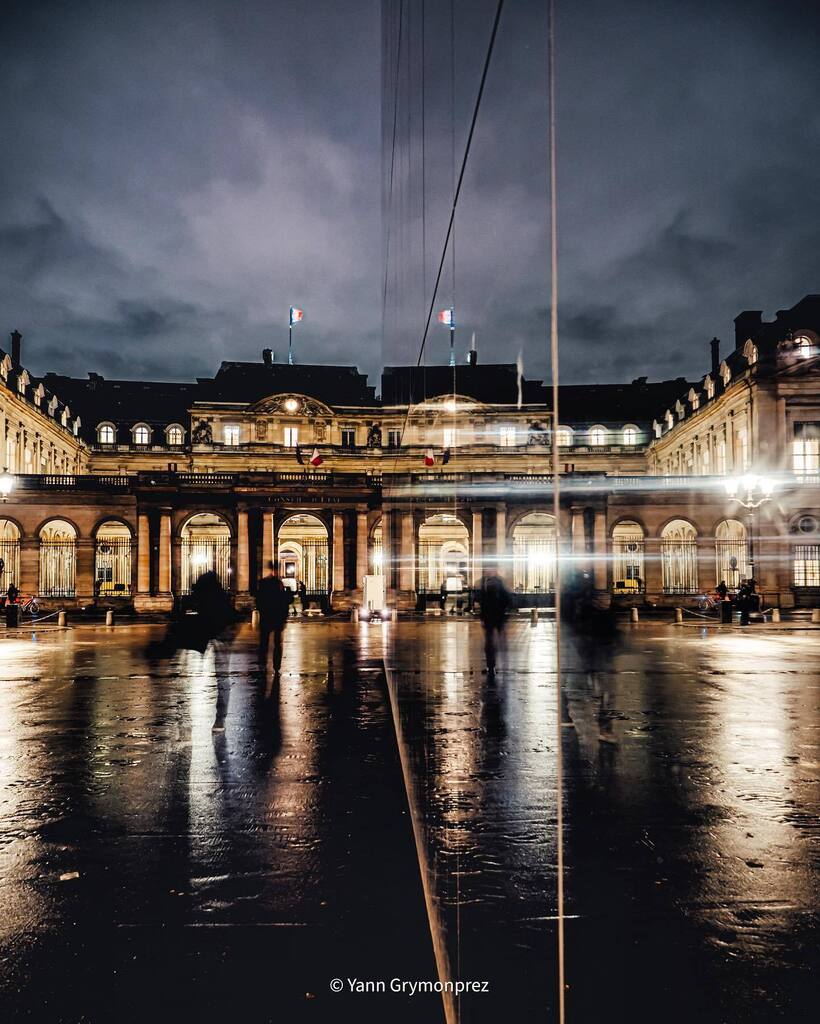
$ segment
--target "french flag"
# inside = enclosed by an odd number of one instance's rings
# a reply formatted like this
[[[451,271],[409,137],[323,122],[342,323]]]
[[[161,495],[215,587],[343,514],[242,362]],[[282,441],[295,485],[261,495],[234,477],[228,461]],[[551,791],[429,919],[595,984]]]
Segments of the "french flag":
[[[315,467],[320,466],[324,461],[319,452],[317,448],[314,448],[313,453],[310,459],[310,464]]]
[[[301,322],[304,316],[304,311],[295,307],[290,306],[290,324],[291,328],[295,323]]]
[[[452,308],[439,311],[437,315],[438,322],[452,329],[455,327],[454,310]]]
[[[427,467],[431,467],[435,465],[435,455],[432,448],[428,448],[425,453],[424,458],[424,465]]]

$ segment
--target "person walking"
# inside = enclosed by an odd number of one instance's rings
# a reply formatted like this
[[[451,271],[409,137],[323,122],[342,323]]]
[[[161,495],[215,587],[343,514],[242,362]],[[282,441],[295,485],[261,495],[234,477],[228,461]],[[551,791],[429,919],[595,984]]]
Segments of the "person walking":
[[[207,571],[198,578],[191,589],[191,606],[196,613],[195,620],[191,626],[195,633],[184,646],[193,646],[204,654],[209,645],[213,649],[217,692],[215,720],[212,728],[212,732],[223,732],[228,709],[230,693],[230,652],[236,625],[236,617],[230,598],[215,572]]]
[[[288,618],[293,595],[292,591],[286,587],[277,573],[273,562],[268,562],[268,574],[260,580],[257,590],[256,603],[259,614],[259,637],[258,658],[260,670],[266,674],[269,654],[271,634],[273,637],[273,666],[276,677],[280,672],[283,652],[282,637]]]
[[[511,603],[511,597],[501,577],[495,573],[489,573],[482,580],[479,594],[480,608],[480,617],[485,635],[485,653],[488,675],[493,676],[495,672],[498,647],[503,637],[503,632]]]

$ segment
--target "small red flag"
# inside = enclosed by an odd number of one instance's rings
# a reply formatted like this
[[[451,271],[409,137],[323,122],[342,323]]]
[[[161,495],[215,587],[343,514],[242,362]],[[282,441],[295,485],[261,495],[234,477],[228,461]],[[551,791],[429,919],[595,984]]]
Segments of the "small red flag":
[[[313,453],[310,460],[310,464],[315,467],[320,466],[324,461],[319,452],[317,448],[314,448]]]
[[[432,448],[428,448],[425,453],[424,460],[424,465],[427,467],[432,467],[435,463],[435,455]]]

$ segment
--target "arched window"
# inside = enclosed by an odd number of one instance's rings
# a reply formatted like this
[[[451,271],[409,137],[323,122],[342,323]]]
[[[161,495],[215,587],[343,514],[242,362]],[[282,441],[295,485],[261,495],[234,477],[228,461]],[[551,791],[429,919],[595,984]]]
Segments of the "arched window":
[[[750,339],[748,339],[745,344],[743,350],[743,354],[750,366],[756,364],[758,360],[758,349],[754,342]]]
[[[665,414],[665,421],[667,430],[671,430],[674,426],[674,415],[671,410],[667,410]]]
[[[150,429],[145,423],[135,425],[132,432],[133,442],[137,445],[147,445],[150,443],[151,435]]]
[[[181,529],[181,593],[185,595],[190,594],[192,586],[200,576],[209,571],[215,572],[224,588],[231,589],[231,569],[230,565],[231,533],[228,524],[221,516],[211,513],[199,513],[192,516]]]
[[[725,361],[721,363],[719,370],[723,383],[725,387],[729,385],[732,375],[731,370],[727,362]]]
[[[571,447],[573,443],[573,432],[571,428],[564,426],[558,426],[555,432],[555,436],[556,444],[560,447]]]
[[[608,432],[606,428],[600,425],[594,425],[589,432],[589,436],[590,444],[597,447],[606,445],[608,440]]]
[[[184,430],[182,426],[178,424],[173,424],[168,427],[166,432],[167,444],[170,446],[181,446],[184,442]]]
[[[635,521],[622,521],[615,526],[612,532],[613,574],[612,585],[613,593],[624,594],[641,593],[645,590],[644,571],[644,533],[642,527]]]
[[[697,592],[698,585],[696,531],[692,524],[685,520],[677,519],[667,524],[661,535],[661,556],[663,589],[666,594],[689,594]]]
[[[736,590],[742,580],[751,577],[746,527],[739,520],[727,520],[718,524],[715,533],[716,567],[716,583],[725,582],[730,590]]]
[[[45,524],[40,531],[40,595],[44,597],[73,597],[75,593],[76,563],[75,554],[76,531],[71,524],[63,520],[55,519]]]
[[[9,585],[13,583],[18,586],[20,578],[19,565],[20,534],[18,528],[12,521],[5,519],[0,519],[0,559],[2,559],[3,566],[0,572],[0,593],[7,594]]]
[[[97,438],[99,444],[113,444],[115,441],[115,429],[112,423],[101,423],[97,429]]]
[[[711,376],[707,376],[704,381],[706,393],[708,399],[713,399],[715,394],[715,381]]]
[[[632,425],[628,425],[623,428],[622,439],[624,445],[633,446],[637,444],[638,438],[638,428]]]
[[[556,566],[556,541],[555,520],[551,514],[543,512],[531,512],[522,517],[515,525],[512,532],[513,548],[513,588],[520,593],[535,594],[552,592],[555,586]]]
[[[455,585],[447,581],[461,578],[463,587],[469,587],[471,580],[471,567],[469,549],[469,533],[458,517],[449,513],[429,515],[419,529],[418,538],[418,558],[417,589],[419,593],[439,596],[442,584],[450,589]]]
[[[794,339],[795,351],[798,357],[804,359],[810,358],[814,353],[814,345],[811,337],[807,335],[803,334],[798,336]]]
[[[98,595],[112,597],[126,597],[130,595],[131,585],[131,533],[123,523],[113,520],[101,524],[96,534],[95,559],[95,590]]]

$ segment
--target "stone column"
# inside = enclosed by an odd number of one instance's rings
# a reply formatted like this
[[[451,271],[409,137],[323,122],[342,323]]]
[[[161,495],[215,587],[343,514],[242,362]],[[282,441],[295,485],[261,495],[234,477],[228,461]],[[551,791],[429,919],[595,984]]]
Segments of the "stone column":
[[[472,512],[472,555],[473,569],[472,574],[474,582],[477,586],[483,574],[483,515],[481,510]]]
[[[332,589],[334,593],[342,594],[345,590],[344,569],[344,516],[339,512],[333,512],[333,558]]]
[[[402,511],[400,521],[400,550],[399,573],[399,589],[407,595],[414,590],[415,572],[415,553],[413,511]]]
[[[24,594],[38,594],[40,583],[39,575],[40,559],[39,539],[35,537],[21,538],[20,545],[20,570],[19,579],[15,579],[14,582]]]
[[[167,597],[171,592],[171,517],[166,511],[160,514],[159,527],[159,554],[158,577],[158,593]]]
[[[266,575],[268,571],[268,563],[274,560],[273,537],[273,522],[274,518],[272,512],[264,512],[262,518],[262,575]]]
[[[596,510],[594,516],[594,585],[596,590],[605,592],[608,588],[608,570],[606,516],[604,511]]]
[[[75,545],[76,564],[75,593],[78,601],[92,600],[95,595],[95,544],[93,539],[83,538],[77,538]]]
[[[237,511],[237,568],[236,589],[238,594],[245,594],[249,592],[249,546],[248,511]]]
[[[392,511],[388,509],[383,509],[382,516],[382,569],[385,580],[385,587],[386,595],[393,587],[392,558],[391,529],[392,531]]]
[[[359,590],[363,589],[363,577],[369,573],[368,556],[368,532],[367,513],[360,510],[357,514],[356,557],[356,578],[354,582],[354,589]]]
[[[506,548],[506,528],[507,508],[505,503],[499,503],[496,507],[496,553],[499,572],[503,573],[505,568]]]
[[[150,593],[150,529],[149,518],[147,514],[138,514],[137,563],[137,593],[146,595]]]

